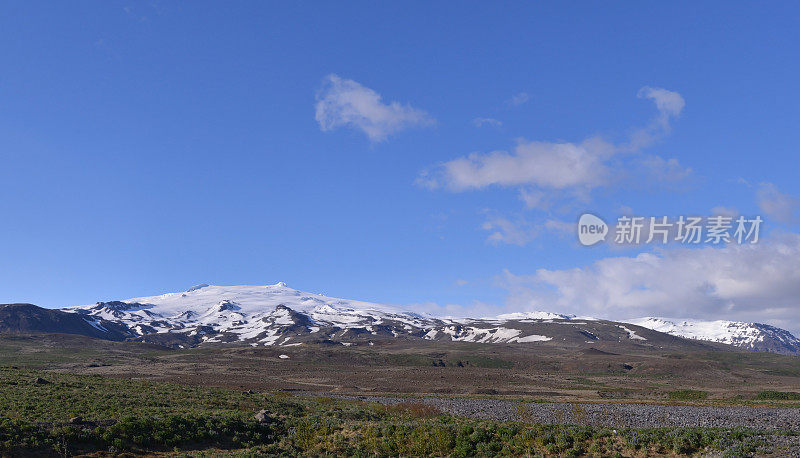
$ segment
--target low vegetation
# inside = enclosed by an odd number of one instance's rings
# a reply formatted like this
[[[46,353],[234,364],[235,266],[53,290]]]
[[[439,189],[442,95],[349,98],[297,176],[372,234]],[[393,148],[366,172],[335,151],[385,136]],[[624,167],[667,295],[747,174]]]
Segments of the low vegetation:
[[[406,402],[390,406],[334,399],[295,396],[285,393],[261,393],[66,374],[11,368],[0,369],[0,454],[48,454],[64,456],[79,453],[147,452],[151,453],[199,450],[227,450],[236,454],[317,455],[321,454],[394,456],[405,455],[450,456],[554,454],[576,457],[585,454],[631,456],[646,453],[668,453],[691,454],[699,451],[718,450],[734,455],[748,456],[764,444],[756,433],[745,429],[686,428],[632,429],[617,430],[581,425],[545,425],[465,419],[445,415],[430,405],[418,402]]]
[[[757,396],[757,400],[800,400],[800,393],[794,392],[787,392],[767,390],[768,391],[761,391]]]

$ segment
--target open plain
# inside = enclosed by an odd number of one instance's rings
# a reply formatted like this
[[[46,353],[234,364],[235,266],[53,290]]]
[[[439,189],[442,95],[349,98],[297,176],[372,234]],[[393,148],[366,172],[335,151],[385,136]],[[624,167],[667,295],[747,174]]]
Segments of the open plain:
[[[800,426],[800,358],[756,352],[733,351],[702,345],[694,351],[632,351],[630,346],[608,343],[601,347],[569,348],[464,343],[387,341],[369,345],[306,345],[260,348],[224,346],[176,350],[145,343],[101,341],[79,336],[47,334],[41,335],[6,335],[0,338],[0,366],[6,367],[0,387],[18,391],[43,379],[58,403],[76,395],[80,401],[34,423],[67,424],[77,416],[93,426],[122,422],[123,414],[108,412],[86,401],[96,385],[133,383],[137,392],[159,407],[127,406],[132,414],[183,414],[181,403],[158,392],[173,390],[212,394],[191,412],[218,418],[215,398],[244,397],[230,409],[244,426],[264,406],[277,402],[293,413],[297,407],[326,416],[334,405],[383,415],[376,424],[398,421],[427,431],[433,418],[468,424],[514,425],[518,427],[554,428],[554,434],[585,427],[589,438],[551,447],[545,438],[539,445],[530,445],[527,453],[557,455],[605,451],[627,456],[670,454],[712,454],[738,450],[739,455],[797,456]],[[214,447],[229,451],[255,451],[268,442],[273,453],[303,454],[334,450],[323,436],[307,444],[276,445],[289,429],[252,442],[216,441]],[[179,441],[172,447],[118,442],[111,450],[169,454],[172,449],[191,452],[196,445]],[[628,448],[632,439],[655,431],[664,436],[645,448]],[[691,446],[673,446],[685,434],[705,438]],[[73,454],[98,453],[97,447],[74,443]],[[281,417],[282,427],[308,417],[285,413]],[[31,407],[18,411],[7,405],[4,413],[20,420]],[[400,449],[382,448],[369,449],[380,455],[401,455]],[[345,422],[339,431],[362,431],[362,426]],[[720,446],[717,434],[739,438]],[[67,377],[71,382],[49,383],[57,377]],[[366,445],[357,441],[348,445],[360,449]],[[504,454],[520,454],[521,449],[507,450]],[[52,414],[50,405],[42,416]],[[5,399],[15,398],[7,390]],[[614,439],[619,433],[628,439]],[[459,456],[452,448],[447,454]]]

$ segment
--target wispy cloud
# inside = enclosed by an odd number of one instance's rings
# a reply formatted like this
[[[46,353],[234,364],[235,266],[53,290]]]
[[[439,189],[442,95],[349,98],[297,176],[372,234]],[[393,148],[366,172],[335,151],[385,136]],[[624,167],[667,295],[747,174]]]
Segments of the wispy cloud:
[[[514,95],[506,101],[506,105],[514,107],[515,106],[519,106],[528,102],[529,100],[529,95],[525,92],[521,92]]]
[[[659,114],[650,124],[643,128],[637,130],[632,133],[629,144],[622,148],[632,151],[636,151],[649,146],[671,132],[671,121],[675,118],[679,117],[685,106],[685,102],[683,98],[679,93],[661,88],[646,87],[640,89],[637,94],[638,98],[648,99],[654,102]]]
[[[663,181],[674,181],[686,178],[692,171],[681,166],[676,159],[664,159],[656,155],[645,156],[637,155],[632,160],[631,155],[650,143],[658,134],[668,131],[670,120],[679,115],[684,105],[682,97],[677,93],[657,88],[645,87],[639,93],[641,97],[653,100],[659,114],[649,126],[635,132],[628,144],[614,144],[597,137],[590,137],[580,142],[556,142],[519,140],[511,151],[500,150],[487,153],[475,153],[448,161],[422,172],[417,183],[430,189],[444,188],[454,191],[485,188],[492,186],[525,188],[523,198],[530,207],[538,206],[526,196],[535,196],[535,190],[547,192],[569,190],[571,195],[586,196],[592,189],[609,184],[612,179],[639,169]]]
[[[507,244],[519,246],[524,246],[534,240],[544,232],[554,233],[560,236],[569,234],[574,235],[575,231],[575,223],[554,219],[539,220],[527,218],[521,215],[511,218],[499,215],[487,210],[487,218],[480,228],[490,233],[485,240],[492,244]]]
[[[713,216],[721,216],[733,218],[737,217],[740,213],[737,209],[732,207],[717,206],[712,208],[710,214]]]
[[[524,202],[526,208],[531,209],[548,209],[551,205],[550,194],[544,192],[538,189],[528,189],[522,188],[519,192],[520,199]]]
[[[360,130],[373,142],[383,141],[390,135],[411,127],[431,125],[436,121],[424,111],[396,102],[385,103],[377,92],[354,81],[331,74],[326,77],[322,88],[317,95],[316,110],[316,119],[322,131],[329,131],[341,127],[348,127]]]
[[[487,126],[494,127],[498,127],[502,126],[502,122],[496,119],[492,118],[479,118],[481,117],[473,119],[473,124],[477,127],[482,127]]]
[[[560,234],[561,235],[575,235],[576,228],[576,224],[574,222],[570,222],[559,220],[550,219],[550,220],[545,221],[544,226],[546,229]]]
[[[482,229],[489,232],[487,238],[487,242],[494,244],[510,244],[519,246],[523,246],[535,239],[538,234],[538,230],[534,224],[523,219],[518,219],[513,221],[501,216],[492,216],[483,223]]]
[[[757,203],[762,212],[776,220],[785,223],[792,223],[797,221],[797,213],[800,206],[800,201],[789,194],[781,193],[775,185],[771,183],[761,183],[756,191],[756,197]]]
[[[692,169],[681,165],[678,160],[674,158],[666,159],[656,155],[647,155],[641,159],[641,164],[649,176],[661,182],[665,182],[669,183],[682,181],[690,177],[694,173]]]

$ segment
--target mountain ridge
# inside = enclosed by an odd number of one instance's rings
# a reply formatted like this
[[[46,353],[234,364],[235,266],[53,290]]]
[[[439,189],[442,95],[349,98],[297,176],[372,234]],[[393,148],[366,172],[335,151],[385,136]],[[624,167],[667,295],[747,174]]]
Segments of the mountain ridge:
[[[503,344],[587,346],[602,342],[622,342],[628,345],[659,347],[674,345],[674,337],[727,344],[748,350],[793,354],[800,354],[800,341],[787,331],[769,325],[725,321],[705,322],[694,320],[674,321],[651,317],[618,322],[549,312],[519,312],[481,318],[437,317],[383,304],[335,298],[288,288],[284,282],[271,285],[222,286],[201,284],[180,292],[95,303],[91,305],[63,308],[56,311],[81,319],[70,322],[75,326],[91,326],[95,331],[85,330],[97,337],[99,329],[113,329],[113,340],[136,340],[180,348],[207,345],[235,343],[254,346],[289,346],[307,343],[322,343],[340,345],[373,345],[379,341],[395,339],[420,339]],[[53,332],[50,325],[45,332]]]
[[[135,336],[126,325],[96,317],[80,316],[57,309],[48,309],[27,303],[16,303],[12,304],[0,304],[0,333],[26,333],[37,332],[71,334],[81,335],[108,340],[121,341]]]

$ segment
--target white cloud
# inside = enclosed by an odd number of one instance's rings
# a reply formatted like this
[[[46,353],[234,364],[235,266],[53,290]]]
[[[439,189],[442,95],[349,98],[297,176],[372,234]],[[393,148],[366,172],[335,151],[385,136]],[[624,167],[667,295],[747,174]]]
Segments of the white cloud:
[[[593,315],[613,319],[656,316],[739,320],[765,322],[795,331],[800,330],[800,241],[800,234],[788,234],[752,244],[696,248],[670,248],[631,257],[612,257],[602,259],[586,267],[563,270],[541,269],[531,275],[515,275],[507,271],[502,278],[502,285],[509,290],[509,308],[529,310],[549,310]]]
[[[757,203],[762,212],[778,221],[786,223],[794,223],[797,219],[797,212],[800,205],[800,201],[789,194],[781,193],[773,183],[762,183],[756,191],[756,195]]]
[[[387,136],[413,126],[425,126],[436,122],[425,112],[397,102],[385,103],[381,100],[380,94],[354,81],[331,74],[325,78],[323,89],[317,94],[316,113],[316,119],[322,131],[328,131],[341,127],[347,127],[359,129],[368,136],[371,141],[380,141],[385,140]]]
[[[514,95],[506,101],[506,104],[510,106],[519,106],[528,102],[529,100],[529,95],[525,92],[521,92]]]
[[[683,98],[679,93],[660,88],[646,87],[640,89],[637,95],[638,97],[653,100],[660,113],[660,120],[664,123],[668,123],[670,117],[677,117],[682,111],[685,106],[685,102]]]
[[[641,163],[648,175],[658,181],[670,183],[682,181],[686,179],[693,173],[692,169],[681,166],[678,160],[674,158],[667,159],[654,155],[648,155],[642,159]]]
[[[469,284],[470,283],[466,280],[462,279],[458,279],[453,283],[457,286],[465,286]]]
[[[648,126],[637,130],[632,133],[629,143],[625,149],[634,152],[651,145],[665,135],[670,133],[671,129],[671,120],[680,116],[685,106],[685,102],[682,96],[678,93],[661,88],[644,87],[639,90],[637,97],[652,100],[655,104],[659,114]]]
[[[498,127],[502,126],[502,122],[496,119],[492,118],[479,118],[481,117],[473,119],[473,124],[477,127],[489,126],[492,127]]]
[[[469,189],[483,188],[494,185],[501,186],[512,186],[531,185],[541,188],[560,189],[576,187],[595,187],[607,182],[609,172],[605,161],[613,152],[613,146],[599,139],[593,138],[580,144],[520,141],[513,152],[497,151],[486,154],[475,153],[445,163],[431,175],[423,175],[432,187],[444,186],[451,190],[458,191]]]
[[[491,186],[506,187],[523,187],[521,196],[529,208],[536,208],[546,201],[537,192],[569,191],[565,195],[586,197],[592,189],[610,184],[613,179],[619,180],[627,174],[643,174],[655,177],[659,182],[672,182],[682,180],[691,174],[691,170],[681,166],[676,159],[666,159],[653,155],[643,157],[635,153],[669,130],[669,120],[680,114],[684,105],[683,98],[677,93],[658,88],[646,87],[639,91],[639,96],[653,101],[658,109],[658,117],[647,127],[634,132],[629,142],[624,144],[613,144],[596,137],[590,137],[578,143],[520,140],[511,151],[495,151],[487,153],[475,153],[448,161],[421,173],[417,183],[432,189],[444,188],[454,191],[486,188]]]

